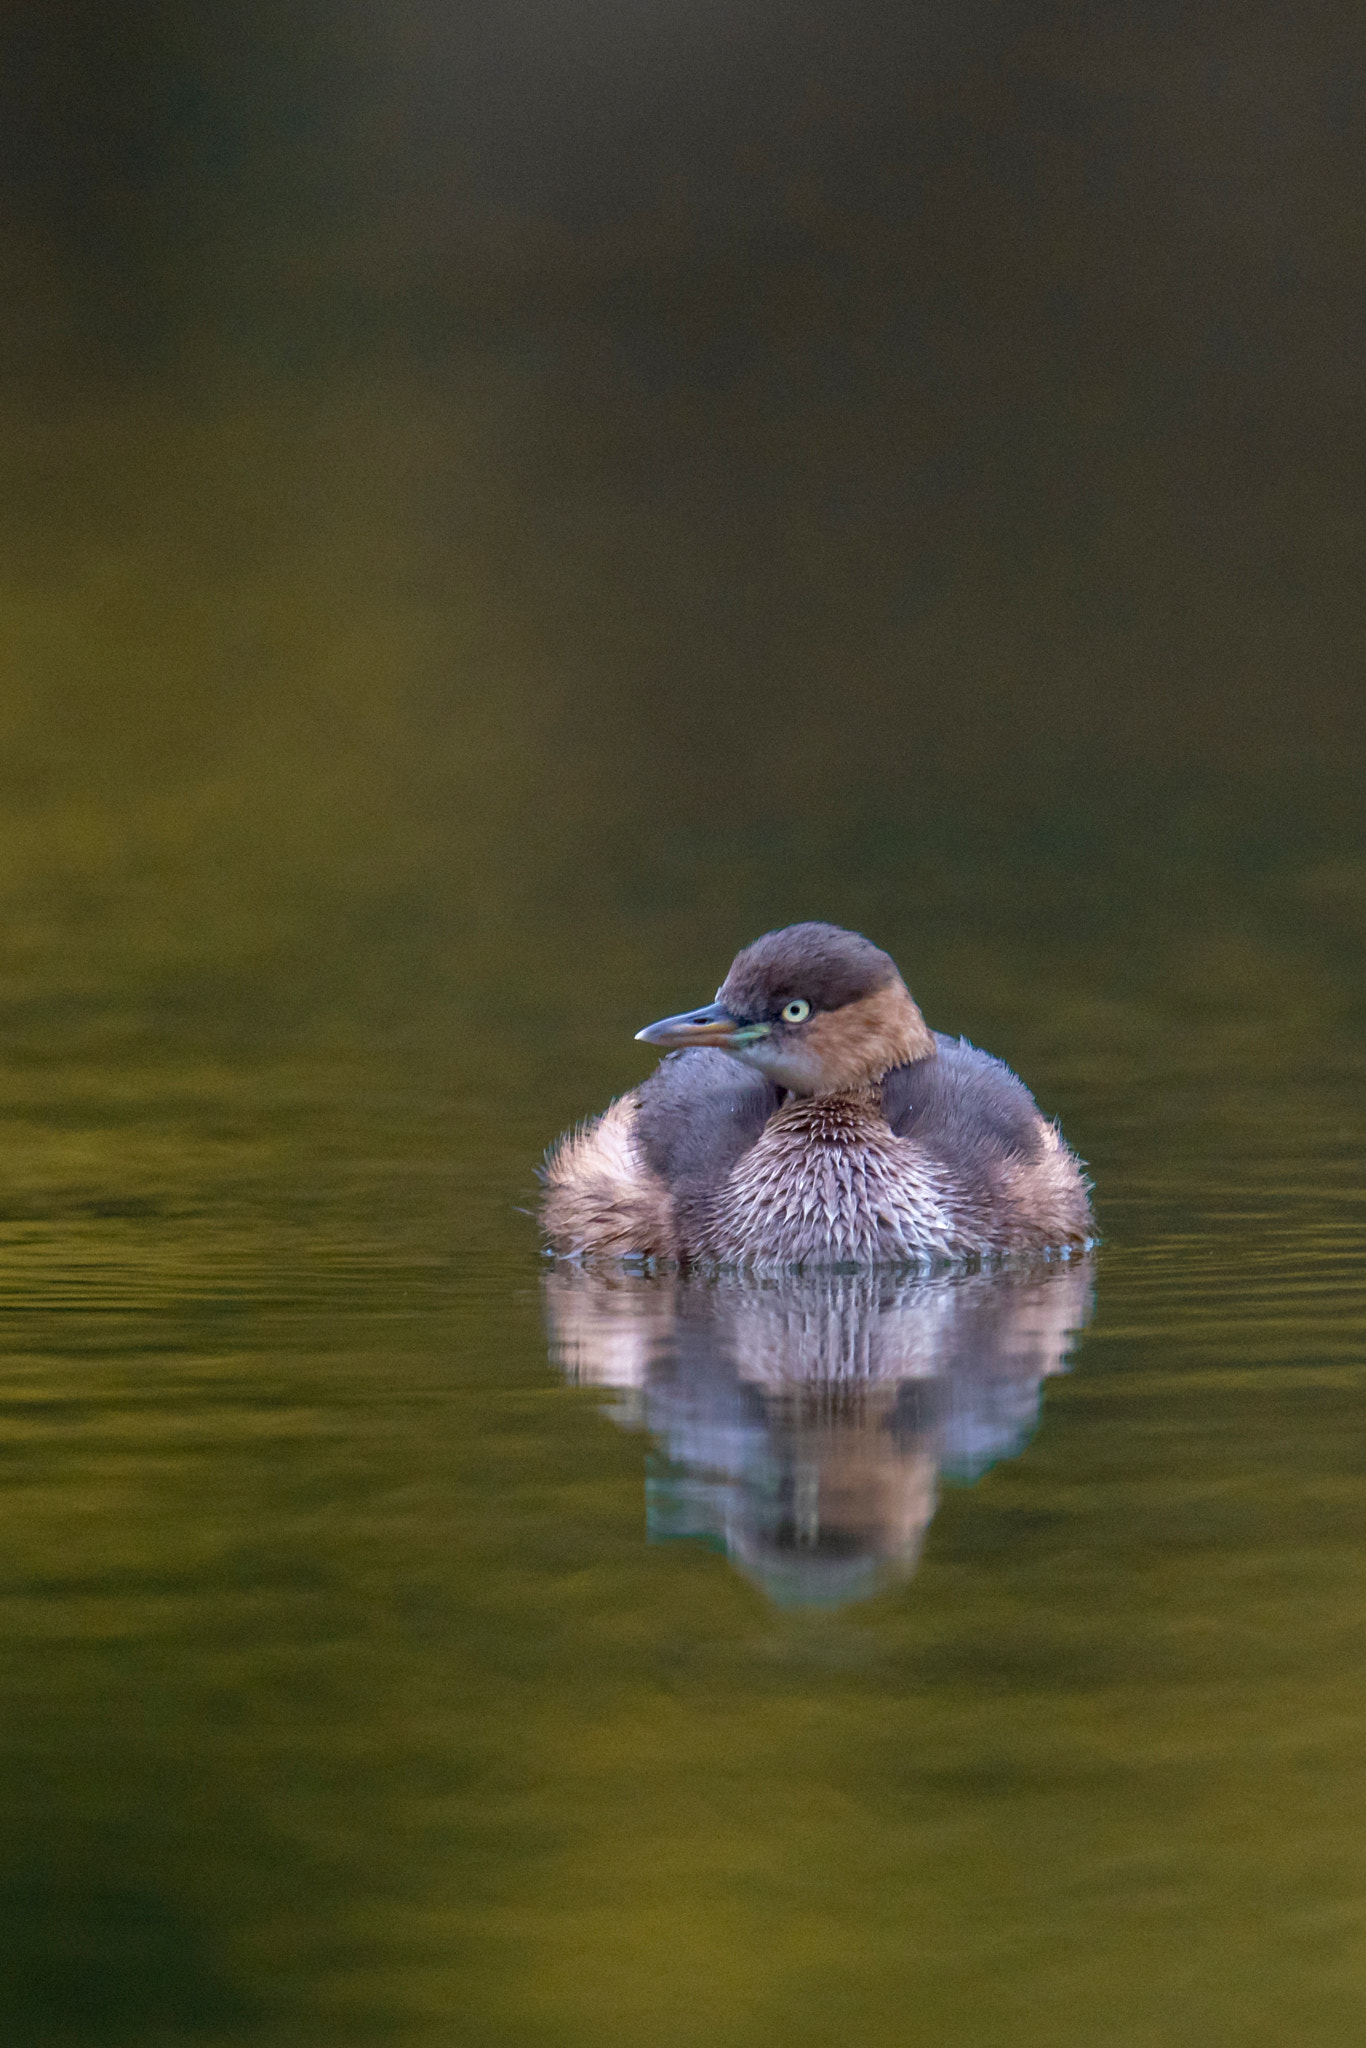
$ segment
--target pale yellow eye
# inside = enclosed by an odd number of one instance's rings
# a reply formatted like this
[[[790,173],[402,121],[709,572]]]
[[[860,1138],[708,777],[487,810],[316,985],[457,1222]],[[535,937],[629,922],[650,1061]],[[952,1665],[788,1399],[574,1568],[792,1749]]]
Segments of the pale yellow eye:
[[[794,999],[786,1004],[781,1011],[782,1020],[795,1025],[805,1020],[810,1013],[811,1006],[809,1002],[803,999]]]

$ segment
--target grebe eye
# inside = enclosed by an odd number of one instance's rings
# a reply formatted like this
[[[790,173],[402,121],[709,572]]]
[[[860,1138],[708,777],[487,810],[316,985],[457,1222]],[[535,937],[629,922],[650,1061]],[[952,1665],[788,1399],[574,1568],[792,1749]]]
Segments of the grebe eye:
[[[781,1011],[782,1020],[794,1024],[804,1021],[810,1013],[811,1007],[810,1003],[803,999],[794,999],[786,1004]]]

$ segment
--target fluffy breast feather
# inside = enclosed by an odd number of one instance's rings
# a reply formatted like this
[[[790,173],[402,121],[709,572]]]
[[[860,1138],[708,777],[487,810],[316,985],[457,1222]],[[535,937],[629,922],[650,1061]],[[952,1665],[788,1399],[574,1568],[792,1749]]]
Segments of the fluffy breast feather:
[[[758,1142],[744,1154],[698,1224],[692,1255],[727,1263],[782,1267],[800,1263],[920,1262],[965,1254],[975,1247],[963,1237],[954,1209],[952,1179],[915,1147],[895,1137],[873,1104],[847,1096],[793,1101],[771,1118]]]

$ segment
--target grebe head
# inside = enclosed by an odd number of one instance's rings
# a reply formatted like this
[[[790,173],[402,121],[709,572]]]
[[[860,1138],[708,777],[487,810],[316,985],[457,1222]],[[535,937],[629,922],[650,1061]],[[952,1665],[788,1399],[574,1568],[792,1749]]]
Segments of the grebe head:
[[[861,935],[822,922],[793,925],[761,937],[736,957],[713,1005],[662,1020],[635,1034],[644,1043],[667,1048],[708,1046],[727,1051],[794,1095],[811,1096],[848,1092],[878,1079],[892,1068],[935,1052],[934,1040],[890,957]]]

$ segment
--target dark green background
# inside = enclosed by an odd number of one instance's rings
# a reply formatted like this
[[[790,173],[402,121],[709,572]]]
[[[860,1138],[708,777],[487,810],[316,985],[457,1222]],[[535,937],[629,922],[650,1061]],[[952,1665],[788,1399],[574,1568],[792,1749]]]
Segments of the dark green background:
[[[1362,1733],[1363,387],[1366,52],[1349,6],[599,4],[454,6],[12,6],[0,31],[0,623],[0,1319],[3,1475],[0,2008],[15,2043],[728,2044],[825,2042],[1355,2048],[1363,1999]],[[646,1070],[634,1028],[711,993],[740,942],[798,915],[857,924],[894,952],[931,1019],[1010,1058],[1091,1163],[1104,1233],[1094,1322],[1023,1458],[944,1498],[914,1582],[836,1615],[777,1614],[716,1554],[643,1542],[644,1450],[547,1365],[528,1199],[543,1144]]]

